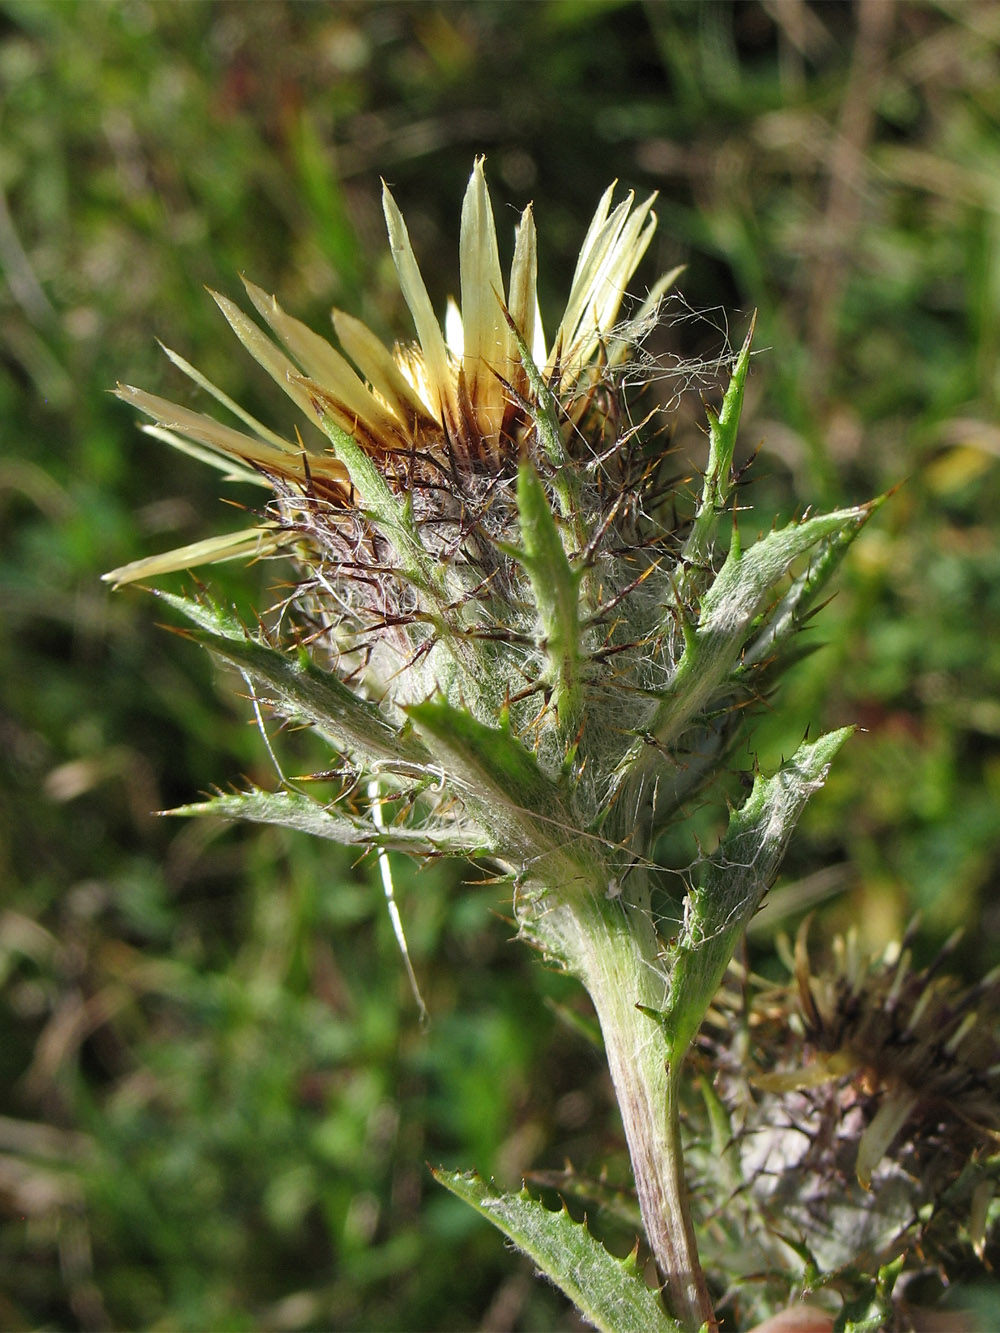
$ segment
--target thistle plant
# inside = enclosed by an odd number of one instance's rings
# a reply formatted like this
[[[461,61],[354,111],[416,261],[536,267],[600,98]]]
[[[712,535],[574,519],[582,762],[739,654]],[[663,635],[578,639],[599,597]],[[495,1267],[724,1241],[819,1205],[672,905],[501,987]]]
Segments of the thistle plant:
[[[708,449],[700,484],[669,484],[664,412],[631,394],[632,371],[675,273],[660,279],[635,311],[623,310],[624,295],[656,229],[653,201],[603,195],[582,244],[564,313],[552,337],[544,335],[536,293],[536,235],[530,207],[522,214],[505,283],[482,161],[476,162],[461,211],[460,304],[440,328],[402,218],[388,189],[382,195],[390,247],[417,341],[391,351],[350,314],[332,312],[337,346],[305,327],[250,281],[245,290],[265,329],[225,296],[214,298],[238,338],[300,410],[299,426],[282,434],[254,419],[174,352],[170,360],[225,410],[233,425],[128,386],[118,393],[152,419],[151,433],[219,468],[225,476],[269,491],[257,520],[243,531],[137,562],[106,575],[117,585],[233,557],[283,557],[295,572],[271,611],[249,627],[207,597],[162,596],[209,651],[242,673],[256,702],[321,736],[342,779],[339,798],[324,803],[296,783],[217,795],[185,811],[273,823],[384,853],[475,858],[509,879],[518,936],[584,985],[595,1007],[629,1150],[644,1233],[663,1284],[663,1298],[646,1284],[637,1257],[620,1263],[566,1213],[550,1213],[526,1194],[504,1195],[474,1176],[441,1172],[438,1178],[491,1219],[601,1328],[650,1330],[714,1325],[713,1301],[699,1260],[682,1157],[680,1106],[688,1052],[746,927],[773,881],[793,825],[848,734],[841,730],[804,744],[773,774],[758,773],[716,848],[701,852],[684,876],[683,921],[664,939],[655,908],[668,883],[656,856],[659,838],[725,768],[748,715],[799,650],[797,635],[872,505],[807,516],[747,541],[748,519],[737,521],[735,449],[752,336],[735,356],[719,411],[708,410]]]

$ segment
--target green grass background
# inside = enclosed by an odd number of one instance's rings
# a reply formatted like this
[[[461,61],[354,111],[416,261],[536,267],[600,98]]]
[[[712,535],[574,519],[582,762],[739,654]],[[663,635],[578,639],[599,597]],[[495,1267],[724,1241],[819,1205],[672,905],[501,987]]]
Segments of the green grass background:
[[[397,866],[397,892],[433,1025],[421,1031],[370,864],[290,835],[160,819],[151,814],[241,776],[273,780],[239,690],[188,643],[161,630],[154,601],[135,590],[111,596],[98,575],[115,564],[239,524],[211,473],[140,434],[132,414],[106,392],[118,378],[194,402],[154,342],[169,344],[257,413],[283,421],[287,408],[226,329],[204,285],[238,296],[244,271],[321,330],[336,303],[390,336],[407,334],[380,221],[379,176],[393,184],[438,306],[457,285],[457,213],[473,155],[483,150],[508,254],[516,211],[533,197],[540,234],[542,298],[551,330],[587,220],[607,181],[659,193],[660,234],[641,281],[680,261],[689,265],[657,343],[666,356],[714,359],[760,310],[741,449],[759,449],[748,528],[807,507],[859,501],[902,483],[857,545],[814,639],[824,648],[799,666],[745,749],[773,762],[810,728],[862,723],[792,845],[774,930],[824,902],[816,939],[853,923],[876,945],[921,913],[920,953],[966,926],[956,965],[974,977],[1000,959],[1000,607],[998,361],[1000,338],[1000,6],[992,0],[814,3],[798,0],[567,0],[309,4],[2,0],[0,29],[0,1327],[15,1329],[575,1329],[573,1312],[473,1214],[434,1185],[424,1163],[477,1167],[515,1185],[525,1171],[623,1160],[601,1061],[556,1015],[559,1004],[586,1013],[573,989],[510,942],[503,890],[460,868]],[[266,598],[273,571],[221,569],[212,584],[246,611]],[[692,390],[677,408],[677,456],[698,462],[700,401]],[[318,763],[304,740],[288,738],[290,765]]]

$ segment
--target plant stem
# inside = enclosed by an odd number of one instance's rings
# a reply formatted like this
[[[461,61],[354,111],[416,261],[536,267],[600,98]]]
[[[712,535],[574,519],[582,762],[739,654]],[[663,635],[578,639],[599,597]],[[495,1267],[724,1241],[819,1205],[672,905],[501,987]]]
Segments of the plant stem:
[[[697,1252],[684,1173],[679,1124],[677,1071],[669,1067],[667,1042],[657,1020],[636,1006],[661,1011],[666,997],[666,982],[657,960],[658,942],[647,906],[589,896],[549,911],[535,927],[539,934],[558,940],[559,950],[586,987],[597,1011],[632,1164],[642,1219],[653,1257],[665,1282],[671,1311],[686,1330],[718,1327]]]

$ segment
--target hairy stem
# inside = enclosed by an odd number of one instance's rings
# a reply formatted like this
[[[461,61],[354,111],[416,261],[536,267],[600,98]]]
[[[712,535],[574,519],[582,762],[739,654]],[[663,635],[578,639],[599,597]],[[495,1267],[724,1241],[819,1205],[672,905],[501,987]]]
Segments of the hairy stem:
[[[664,1007],[667,985],[657,958],[657,939],[647,907],[626,905],[619,897],[597,899],[590,896],[548,912],[539,924],[586,987],[597,1011],[633,1168],[641,1213],[650,1249],[664,1281],[671,1312],[686,1329],[716,1328],[715,1316],[697,1253],[685,1180],[679,1126],[677,1073],[668,1066],[668,1047],[659,1023],[642,1009],[658,1012]]]

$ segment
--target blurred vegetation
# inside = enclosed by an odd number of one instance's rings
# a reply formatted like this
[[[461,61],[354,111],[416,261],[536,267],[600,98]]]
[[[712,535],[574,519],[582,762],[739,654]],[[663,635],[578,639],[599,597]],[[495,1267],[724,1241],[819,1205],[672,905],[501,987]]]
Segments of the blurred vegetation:
[[[503,891],[461,868],[397,869],[397,892],[433,1025],[421,1032],[370,864],[292,836],[162,820],[151,814],[246,773],[267,782],[267,755],[236,692],[188,642],[162,632],[151,598],[106,592],[103,569],[238,524],[210,472],[151,441],[107,391],[119,377],[171,395],[188,392],[154,343],[160,337],[260,415],[284,413],[203,292],[205,284],[236,294],[243,270],[322,330],[333,302],[389,333],[407,332],[381,229],[379,175],[391,181],[438,303],[457,283],[457,210],[474,152],[486,151],[497,210],[535,198],[549,326],[596,198],[609,180],[660,193],[661,236],[648,274],[685,261],[684,302],[669,307],[658,345],[666,357],[715,359],[760,310],[743,445],[757,448],[754,525],[795,508],[859,500],[901,484],[860,543],[778,710],[759,721],[751,746],[767,762],[822,726],[863,724],[796,839],[776,905],[751,942],[766,967],[767,936],[822,900],[829,929],[853,922],[875,943],[921,912],[923,949],[967,926],[958,962],[973,977],[1000,959],[1000,422],[1000,5],[991,0],[825,3],[802,0],[565,0],[307,4],[4,0],[0,7],[0,813],[0,1326],[11,1329],[574,1329],[574,1315],[425,1172],[425,1161],[477,1167],[511,1185],[528,1171],[623,1160],[600,1058],[552,1010],[580,1010],[579,996],[510,941]],[[212,583],[247,611],[265,597],[273,571],[222,569]],[[700,402],[694,391],[682,396],[674,434],[680,458],[698,462]]]

